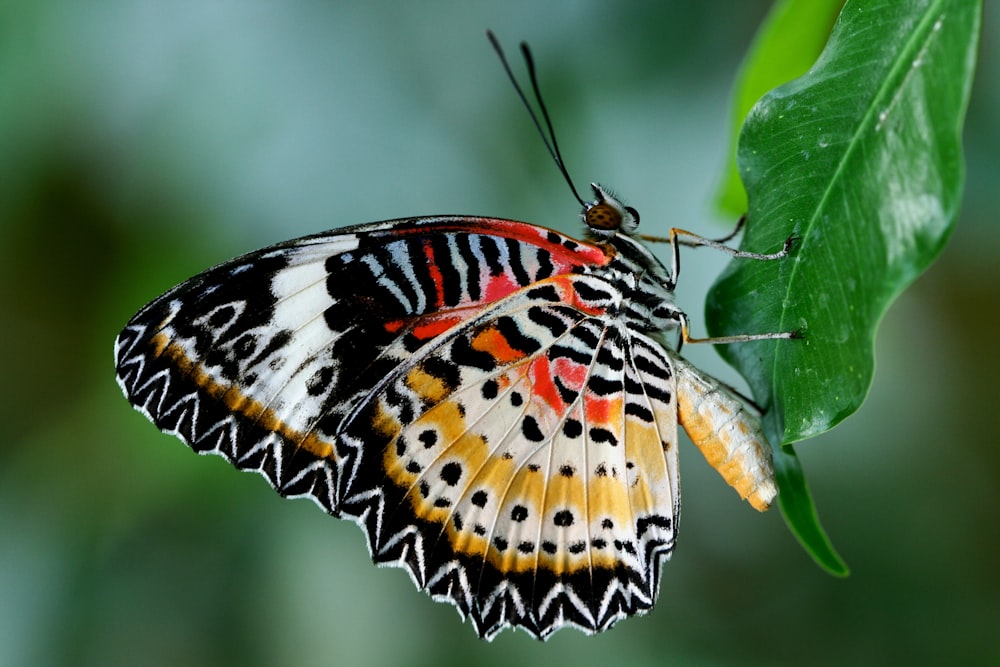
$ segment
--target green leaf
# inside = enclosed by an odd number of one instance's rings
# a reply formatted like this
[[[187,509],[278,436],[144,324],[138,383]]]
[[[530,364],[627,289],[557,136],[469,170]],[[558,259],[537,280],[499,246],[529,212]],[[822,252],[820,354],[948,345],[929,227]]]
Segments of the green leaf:
[[[772,443],[783,443],[786,455],[795,456],[789,444],[827,431],[856,410],[867,394],[874,370],[873,344],[878,323],[893,299],[937,257],[952,229],[960,203],[964,174],[960,138],[973,73],[981,14],[980,0],[868,0],[847,2],[820,59],[807,75],[767,94],[752,110],[740,135],[739,166],[750,201],[743,249],[773,252],[791,235],[798,239],[790,257],[775,261],[734,260],[710,290],[706,319],[712,335],[801,330],[803,339],[748,343],[720,348],[720,353],[744,375],[765,412],[763,423]],[[796,482],[796,462],[779,474],[783,513],[793,531],[819,562],[839,561],[822,532],[800,472]],[[780,465],[788,462],[777,452]]]
[[[731,119],[732,142],[725,177],[717,195],[717,204],[721,210],[734,216],[739,216],[747,210],[747,196],[737,168],[737,144],[740,128],[752,106],[769,90],[804,74],[815,61],[829,37],[831,28],[843,4],[843,0],[777,0],[756,35],[739,73],[735,88]]]
[[[780,491],[778,498],[779,506],[787,523],[802,545],[812,556],[818,565],[834,576],[846,577],[849,573],[848,567],[836,551],[820,524],[817,512],[807,485],[801,464],[792,447],[788,446],[773,451],[775,475]]]

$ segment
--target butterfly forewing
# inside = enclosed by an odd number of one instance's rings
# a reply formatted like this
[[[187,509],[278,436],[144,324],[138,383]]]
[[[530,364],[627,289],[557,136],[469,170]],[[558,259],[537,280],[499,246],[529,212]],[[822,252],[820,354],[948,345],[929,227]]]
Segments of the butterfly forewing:
[[[148,305],[133,318],[115,343],[119,382],[134,404],[165,430],[178,433],[196,449],[205,449],[207,430],[236,413],[242,432],[236,440],[244,454],[256,437],[274,433],[300,450],[325,458],[332,455],[333,436],[353,405],[405,358],[478,307],[546,277],[604,257],[597,249],[528,225],[461,218],[435,218],[384,223],[289,242],[233,260],[193,278]],[[444,274],[463,264],[473,267],[457,288]],[[382,351],[399,338],[405,341],[389,358]],[[280,447],[272,442],[267,448],[277,454]]]

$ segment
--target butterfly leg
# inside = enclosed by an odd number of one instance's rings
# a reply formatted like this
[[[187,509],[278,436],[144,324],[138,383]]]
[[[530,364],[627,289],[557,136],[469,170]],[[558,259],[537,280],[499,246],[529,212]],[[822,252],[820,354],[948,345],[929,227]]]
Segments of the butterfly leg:
[[[733,234],[718,240],[714,240],[706,238],[681,228],[671,228],[668,237],[663,237],[648,235],[639,235],[639,238],[649,242],[665,242],[671,246],[671,258],[670,281],[671,288],[676,284],[680,270],[680,255],[679,250],[681,245],[692,247],[705,246],[721,251],[735,258],[755,259],[765,261],[781,259],[788,256],[797,238],[792,235],[786,239],[781,250],[773,253],[759,253],[739,250],[726,245],[724,242],[729,240],[741,229],[745,222],[745,215],[741,220]]]
[[[738,221],[731,232],[723,237],[715,239],[713,239],[716,243],[723,244],[727,243],[737,236],[742,231],[746,224],[747,217],[744,213]],[[684,245],[698,245],[682,240],[679,242]]]
[[[698,338],[690,336],[688,316],[684,313],[679,311],[680,339],[677,348],[678,352],[684,343],[728,344],[752,341],[782,339],[793,339],[802,337],[801,331],[781,332],[773,332],[754,334],[739,334],[728,336]]]
[[[687,343],[720,345],[754,341],[784,339],[797,339],[803,337],[802,331],[798,330],[787,332],[771,332],[755,334],[738,334],[727,336],[698,338],[690,336],[688,316],[679,310],[678,314],[680,334],[676,348],[679,353],[683,345]]]
[[[671,288],[676,284],[680,270],[680,256],[679,249],[681,245],[693,247],[704,246],[719,250],[735,258],[754,259],[764,261],[778,260],[788,256],[796,240],[794,236],[788,237],[779,251],[772,253],[759,253],[737,250],[723,243],[732,238],[745,224],[746,217],[742,216],[735,231],[728,236],[718,240],[709,239],[680,228],[671,228],[668,237],[641,235],[642,239],[653,242],[665,242],[670,244],[672,259],[669,279]],[[760,340],[787,339],[801,337],[801,331],[752,334],[743,334],[721,337],[696,338],[691,336],[689,330],[689,322],[686,314],[678,309],[677,314],[680,331],[680,336],[677,346],[678,353],[684,343],[727,344]]]

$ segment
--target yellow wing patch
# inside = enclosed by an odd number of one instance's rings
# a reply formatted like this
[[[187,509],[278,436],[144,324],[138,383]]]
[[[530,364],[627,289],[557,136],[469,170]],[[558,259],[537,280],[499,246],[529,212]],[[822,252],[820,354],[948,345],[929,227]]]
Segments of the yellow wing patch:
[[[280,435],[298,447],[318,457],[336,461],[335,449],[332,445],[311,432],[302,432],[283,420],[271,409],[247,395],[238,386],[217,380],[200,362],[192,360],[184,346],[171,340],[167,334],[162,332],[153,336],[150,340],[155,356],[164,356],[170,359],[192,382],[197,387],[224,404],[229,411],[247,418],[264,429]]]
[[[625,418],[623,398],[607,399],[582,389],[581,399],[561,412],[544,401],[527,401],[533,386],[529,363],[512,365],[505,372],[488,378],[498,389],[484,399],[481,383],[465,383],[456,391],[426,368],[414,368],[405,375],[405,386],[426,409],[408,424],[401,424],[382,397],[373,415],[372,427],[391,439],[383,451],[383,466],[388,478],[406,493],[406,509],[422,520],[441,525],[441,535],[455,552],[484,559],[501,573],[516,573],[545,569],[558,576],[598,567],[614,569],[624,561],[639,561],[637,525],[644,516],[674,517],[677,489],[666,460],[667,444],[660,431],[675,426],[675,416],[659,428],[634,417]]]

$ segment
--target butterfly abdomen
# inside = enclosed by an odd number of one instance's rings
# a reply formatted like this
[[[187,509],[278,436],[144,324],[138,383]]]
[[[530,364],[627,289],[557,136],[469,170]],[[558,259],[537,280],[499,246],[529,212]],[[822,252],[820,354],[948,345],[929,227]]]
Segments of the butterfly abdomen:
[[[777,493],[772,464],[770,447],[758,420],[747,412],[743,404],[718,382],[711,377],[697,371],[681,358],[674,359],[677,383],[678,420],[705,458],[740,495],[759,511],[767,510]]]

